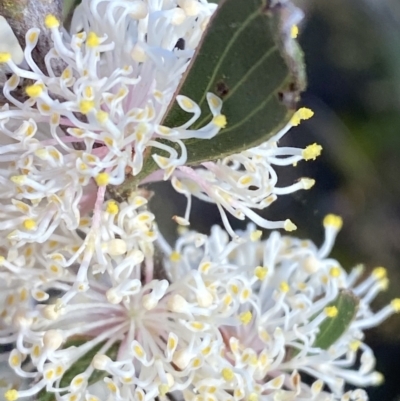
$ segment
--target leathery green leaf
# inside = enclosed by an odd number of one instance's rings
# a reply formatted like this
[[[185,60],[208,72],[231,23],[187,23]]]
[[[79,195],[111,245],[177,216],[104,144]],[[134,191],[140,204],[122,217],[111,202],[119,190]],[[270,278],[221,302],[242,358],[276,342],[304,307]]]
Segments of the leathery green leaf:
[[[287,21],[294,6],[287,2],[271,7],[266,0],[220,0],[196,53],[174,97],[179,94],[187,96],[200,105],[202,112],[201,118],[190,128],[198,128],[208,123],[212,118],[206,99],[207,92],[211,92],[219,96],[223,101],[222,113],[227,117],[227,125],[213,140],[189,139],[184,141],[188,152],[187,164],[195,165],[204,161],[218,159],[261,144],[278,131],[286,124],[294,113],[299,94],[305,88],[305,76],[302,53],[295,39],[291,39],[290,30]],[[158,168],[152,157],[152,153],[162,153],[158,150],[152,148],[146,155],[142,173],[135,177],[130,177],[119,187],[110,190],[116,195],[127,194],[147,175]],[[177,127],[188,121],[190,115],[183,111],[174,100],[170,105],[162,124],[171,127]]]
[[[318,348],[327,349],[337,341],[346,331],[355,317],[358,311],[359,299],[351,292],[346,290],[342,290],[337,297],[329,306],[335,306],[338,312],[336,317],[326,318],[320,326],[320,330],[314,342],[313,346]]]

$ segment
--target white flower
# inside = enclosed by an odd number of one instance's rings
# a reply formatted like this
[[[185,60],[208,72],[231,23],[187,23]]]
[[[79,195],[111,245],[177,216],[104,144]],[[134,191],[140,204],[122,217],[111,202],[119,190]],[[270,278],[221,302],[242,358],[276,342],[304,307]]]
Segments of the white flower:
[[[200,116],[199,107],[190,99],[178,95],[178,104],[194,116],[186,125],[172,129],[161,125],[162,119],[216,5],[194,0],[168,1],[151,0],[141,1],[84,0],[75,11],[70,34],[60,27],[60,22],[52,15],[45,16],[45,26],[50,30],[54,46],[45,57],[47,71],[41,71],[32,58],[31,53],[40,39],[39,29],[33,28],[26,33],[23,62],[18,66],[11,50],[0,53],[0,63],[11,73],[3,88],[4,97],[9,101],[0,109],[0,196],[2,207],[0,218],[1,246],[17,245],[22,246],[27,243],[45,243],[62,221],[70,231],[78,229],[81,216],[93,211],[92,232],[99,230],[99,216],[104,199],[106,185],[120,185],[128,174],[138,175],[142,168],[145,149],[149,147],[160,149],[170,156],[154,156],[157,164],[169,174],[186,161],[186,151],[183,139],[194,138],[212,138],[224,125],[224,117],[220,114],[222,103],[215,95],[208,94],[207,98],[211,111],[215,117],[210,123],[196,131],[187,128]],[[168,138],[170,145],[162,144],[157,138]],[[176,46],[179,40],[186,45],[183,50]],[[7,49],[15,42],[13,36]],[[26,91],[20,96],[21,85]],[[178,145],[180,152],[175,151],[174,144]]]
[[[309,178],[302,178],[291,186],[281,188],[277,186],[278,178],[274,169],[274,165],[283,166],[295,165],[302,160],[312,160],[319,156],[322,149],[321,145],[313,144],[304,149],[291,148],[287,147],[280,148],[276,145],[283,135],[291,128],[298,125],[300,121],[312,117],[313,111],[302,107],[295,114],[290,122],[283,129],[260,146],[246,150],[238,154],[233,154],[215,162],[203,162],[200,168],[193,168],[186,166],[181,166],[173,173],[172,184],[176,191],[186,196],[188,200],[186,211],[183,217],[175,217],[178,224],[188,225],[191,206],[191,196],[193,195],[202,200],[217,204],[225,228],[231,236],[237,238],[226,216],[226,211],[236,218],[243,220],[247,217],[259,226],[268,229],[284,228],[288,232],[296,229],[296,225],[289,220],[272,222],[260,216],[251,209],[263,210],[276,200],[278,196],[288,194],[303,189],[309,189],[314,185],[315,181]],[[145,181],[150,181],[153,176],[149,176]],[[157,174],[153,174],[154,180]]]
[[[348,275],[337,261],[328,257],[341,223],[340,217],[330,215],[324,220],[325,240],[320,249],[310,241],[281,236],[274,231],[266,241],[251,226],[241,235],[245,243],[230,242],[227,233],[215,226],[210,237],[189,231],[180,238],[173,251],[160,237],[158,244],[169,256],[162,268],[156,267],[144,277],[142,265],[145,255],[140,249],[129,253],[120,252],[120,244],[110,239],[106,248],[112,252],[102,275],[88,274],[89,289],[64,304],[63,296],[49,304],[30,305],[16,299],[6,311],[13,323],[1,331],[0,343],[17,342],[9,357],[10,365],[18,375],[32,379],[35,383],[26,390],[11,390],[6,393],[7,400],[34,396],[43,388],[56,393],[68,392],[62,399],[90,399],[92,389],[88,382],[95,369],[106,373],[105,390],[112,400],[140,399],[153,400],[170,392],[183,400],[230,399],[274,400],[279,399],[346,400],[352,397],[367,399],[362,391],[344,393],[343,386],[345,382],[361,386],[378,384],[382,376],[374,370],[374,358],[371,350],[363,341],[363,329],[374,326],[400,309],[400,301],[396,300],[375,314],[368,305],[387,284],[385,268],[376,268],[368,279],[358,282],[361,271],[358,267]],[[338,310],[332,303],[342,291],[352,291],[360,300],[359,309],[354,320],[338,339],[325,350],[314,345],[322,322],[336,317]],[[60,381],[64,373],[78,360],[95,347],[96,354],[86,358],[87,367],[67,383]],[[54,280],[50,286],[67,295],[78,279],[70,269],[68,275]],[[315,378],[313,386],[306,385],[300,377],[304,373]],[[360,368],[352,367],[360,355]],[[30,361],[25,367],[22,362],[27,355]],[[72,341],[78,335],[85,341]]]

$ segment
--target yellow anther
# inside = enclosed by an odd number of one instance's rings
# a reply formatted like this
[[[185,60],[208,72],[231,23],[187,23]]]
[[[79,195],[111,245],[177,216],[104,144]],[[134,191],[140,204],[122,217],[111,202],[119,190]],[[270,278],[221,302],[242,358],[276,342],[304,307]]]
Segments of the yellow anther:
[[[281,292],[285,293],[289,292],[290,288],[288,283],[284,281],[280,283],[279,288]]]
[[[314,112],[310,109],[306,108],[302,107],[304,108],[300,108],[293,116],[291,120],[291,125],[294,126],[298,126],[302,120],[306,120],[311,118],[314,114]]]
[[[57,28],[60,26],[60,22],[59,21],[54,15],[50,14],[47,14],[45,18],[45,25],[48,29]]]
[[[118,213],[119,211],[119,207],[116,201],[112,200],[110,201],[109,201],[106,208],[106,212],[107,212],[114,215]]]
[[[199,266],[199,271],[203,273],[203,274],[207,274],[211,267],[212,266],[210,262],[207,261],[202,263]]]
[[[103,124],[108,120],[109,114],[106,112],[101,110],[97,112],[96,117],[99,123]]]
[[[177,345],[177,341],[174,339],[176,338],[170,337],[168,340],[167,346],[169,350],[171,350],[175,349],[176,345]]]
[[[213,118],[213,122],[217,127],[221,129],[225,128],[227,124],[227,120],[225,115],[219,114],[221,115],[218,115]]]
[[[12,367],[16,367],[20,365],[21,361],[20,357],[18,356],[20,355],[13,355],[10,359],[10,365],[12,365]]]
[[[181,256],[179,252],[175,251],[173,251],[170,256],[170,260],[173,262],[179,262],[181,260]]]
[[[18,391],[14,389],[11,389],[6,392],[4,396],[7,401],[16,401],[19,397]]]
[[[261,266],[257,266],[254,271],[254,275],[260,280],[264,280],[268,273],[268,268],[266,267]]]
[[[375,279],[379,280],[383,279],[387,277],[387,272],[386,268],[382,267],[377,267],[372,271],[372,275]]]
[[[138,357],[139,356],[141,359],[144,355],[144,352],[142,348],[138,345],[135,345],[134,347],[134,351]]]
[[[168,384],[162,383],[164,384],[162,384],[158,386],[159,394],[162,396],[164,396],[169,392],[170,388]]]
[[[284,227],[285,231],[292,232],[290,231],[294,231],[298,228],[297,227],[291,220],[287,219],[284,223]]]
[[[190,109],[194,108],[195,106],[193,102],[189,99],[187,98],[183,98],[182,100],[182,104],[185,108]]]
[[[11,60],[11,53],[5,52],[0,52],[0,63],[6,63]]]
[[[296,39],[299,33],[299,29],[297,25],[293,25],[291,28],[291,38],[295,39],[295,37]]]
[[[23,223],[23,227],[27,230],[32,230],[36,228],[36,224],[35,220],[31,219],[26,219]]]
[[[311,189],[315,184],[315,180],[313,179],[307,178],[303,178],[300,180],[302,184],[304,189],[306,190]]]
[[[239,317],[240,322],[244,325],[246,325],[250,323],[252,319],[252,313],[249,311],[247,311],[240,314]]]
[[[97,34],[93,32],[89,32],[86,43],[89,47],[98,47],[100,43],[100,40]]]
[[[248,401],[258,401],[259,398],[257,394],[253,392],[254,393],[249,394],[248,399]]]
[[[336,306],[325,307],[324,311],[327,316],[327,317],[332,318],[336,317],[338,314],[338,310]]]
[[[114,383],[110,381],[111,382],[107,382],[107,386],[110,391],[114,393],[115,393],[117,392],[117,388],[115,384]]]
[[[34,85],[27,86],[25,90],[27,95],[30,97],[34,98],[38,97],[42,94],[43,90],[43,86],[38,84],[34,84]]]
[[[93,111],[94,105],[95,107],[94,101],[86,100],[81,100],[79,104],[79,111],[83,114],[88,114],[92,109]]]
[[[108,184],[110,180],[110,176],[108,173],[104,172],[103,173],[99,173],[96,177],[95,180],[98,186],[104,186],[108,185]]]
[[[391,305],[393,309],[396,313],[400,312],[400,298],[396,298],[391,301]]]
[[[221,374],[224,379],[224,380],[228,381],[228,382],[233,380],[235,376],[233,370],[229,368],[223,368]]]
[[[323,221],[324,228],[325,227],[332,227],[338,230],[340,230],[341,229],[343,225],[343,221],[341,217],[333,214],[329,214],[327,215],[326,215]]]
[[[191,322],[191,327],[197,330],[201,330],[204,329],[204,324],[200,322]]]
[[[350,342],[349,346],[350,350],[354,352],[358,351],[358,349],[359,349],[361,345],[361,341],[357,340],[354,340]]]
[[[330,269],[329,273],[331,277],[336,278],[340,276],[341,272],[340,267],[336,266]]]
[[[254,242],[260,239],[262,235],[262,231],[260,230],[255,230],[257,231],[253,231],[250,235],[251,242],[252,241]]]
[[[323,147],[315,143],[314,144],[307,146],[302,152],[302,156],[306,161],[310,160],[314,160],[320,155]]]

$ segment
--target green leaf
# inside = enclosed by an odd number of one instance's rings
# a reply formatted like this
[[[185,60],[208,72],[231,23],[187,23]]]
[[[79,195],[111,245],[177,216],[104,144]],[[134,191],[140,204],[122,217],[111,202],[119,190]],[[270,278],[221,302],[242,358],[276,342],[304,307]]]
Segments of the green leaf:
[[[266,0],[220,0],[216,11],[184,77],[173,99],[179,94],[187,96],[200,105],[203,114],[191,128],[198,128],[207,124],[212,118],[206,99],[207,92],[212,92],[224,100],[222,112],[227,118],[228,124],[214,139],[189,139],[184,141],[188,152],[188,164],[195,165],[208,160],[215,160],[260,144],[279,131],[287,123],[294,112],[299,94],[305,87],[305,74],[302,53],[296,41],[290,37],[290,27],[285,21],[295,8],[289,1],[269,8]],[[151,149],[147,154],[142,172],[136,177],[131,177],[115,191],[111,189],[113,193],[121,194],[129,192],[147,175],[158,168],[151,156],[152,152],[162,154],[159,149]],[[162,124],[171,127],[177,127],[186,122],[191,116],[180,108],[174,99]],[[173,146],[172,142],[160,141]]]
[[[69,386],[75,376],[83,372],[88,368],[94,357],[105,343],[105,341],[92,348],[69,368],[64,374],[60,382],[60,388]],[[95,369],[89,378],[88,383],[90,385],[95,383],[107,376],[107,372],[96,370]],[[37,401],[55,401],[54,393],[47,392],[42,390],[37,397]],[[78,339],[74,339],[66,342],[63,348],[65,349],[74,346],[80,346],[86,343],[89,340],[80,338]],[[120,342],[116,342],[110,347],[106,353],[112,360],[115,360],[120,346]]]
[[[338,312],[337,316],[332,318],[326,318],[320,326],[320,330],[313,345],[315,347],[321,348],[326,350],[338,340],[346,332],[356,315],[358,310],[359,300],[352,292],[346,290],[342,290],[337,297],[329,306],[334,306],[337,308]]]

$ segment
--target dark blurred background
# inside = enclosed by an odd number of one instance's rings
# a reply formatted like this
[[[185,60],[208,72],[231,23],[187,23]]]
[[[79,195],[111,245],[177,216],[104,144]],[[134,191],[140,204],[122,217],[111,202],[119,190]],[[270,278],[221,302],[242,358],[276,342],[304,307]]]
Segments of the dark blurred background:
[[[313,239],[317,244],[321,242],[323,217],[330,212],[342,215],[345,223],[333,255],[348,269],[359,263],[365,263],[367,275],[375,266],[386,266],[390,277],[390,288],[380,295],[373,307],[378,309],[400,295],[400,0],[298,0],[299,4],[306,14],[299,39],[305,53],[309,84],[301,102],[315,111],[314,117],[289,133],[280,143],[303,147],[316,141],[324,147],[322,155],[314,162],[301,163],[294,169],[286,168],[280,172],[281,184],[289,184],[301,176],[312,176],[317,182],[313,189],[282,197],[264,213],[272,220],[291,218],[299,227],[296,235]],[[384,373],[386,380],[382,386],[368,390],[372,401],[400,401],[400,316],[394,316],[382,326],[367,333],[367,340],[376,353],[378,371]],[[152,186],[157,195],[153,198],[152,207],[166,236],[172,241],[176,234],[176,227],[170,218],[175,214],[180,214],[186,203],[184,198],[176,194],[167,183]],[[211,225],[220,223],[219,215],[213,206],[195,202],[192,214],[192,227],[207,234]]]

